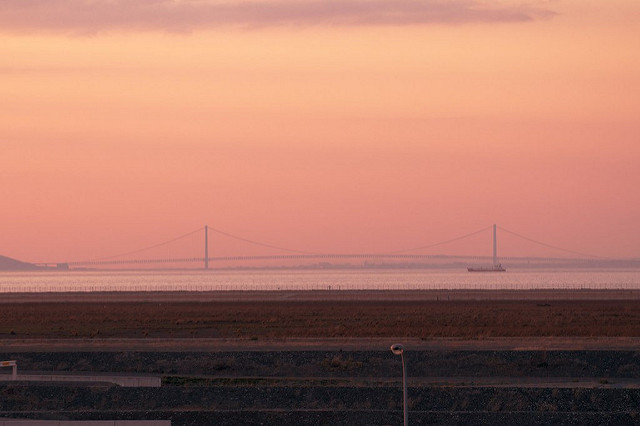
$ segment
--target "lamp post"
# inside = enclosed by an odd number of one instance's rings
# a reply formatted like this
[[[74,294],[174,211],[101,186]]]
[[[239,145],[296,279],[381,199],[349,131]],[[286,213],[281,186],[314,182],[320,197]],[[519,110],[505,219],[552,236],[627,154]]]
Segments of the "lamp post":
[[[404,422],[404,426],[408,426],[408,418],[407,395],[406,370],[405,363],[403,354],[404,350],[404,346],[401,344],[394,344],[390,347],[393,354],[401,356],[403,372],[403,402]]]

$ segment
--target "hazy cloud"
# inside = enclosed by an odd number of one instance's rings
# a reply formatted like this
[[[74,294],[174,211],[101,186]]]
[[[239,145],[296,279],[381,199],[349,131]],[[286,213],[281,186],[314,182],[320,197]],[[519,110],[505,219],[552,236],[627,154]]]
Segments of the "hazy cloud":
[[[0,0],[0,31],[84,33],[90,33],[108,30],[139,30],[188,31],[226,26],[253,27],[331,25],[339,26],[360,25],[397,25],[454,24],[481,22],[522,22],[549,17],[555,14],[543,6],[527,5],[512,5],[497,1],[467,0],[243,0],[218,1],[206,0]]]

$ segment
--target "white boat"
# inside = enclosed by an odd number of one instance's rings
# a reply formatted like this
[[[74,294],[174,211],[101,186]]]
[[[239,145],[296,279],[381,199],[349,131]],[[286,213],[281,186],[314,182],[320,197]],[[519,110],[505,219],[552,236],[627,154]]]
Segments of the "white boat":
[[[469,267],[467,268],[469,272],[504,272],[507,270],[500,264],[496,264],[491,267]]]

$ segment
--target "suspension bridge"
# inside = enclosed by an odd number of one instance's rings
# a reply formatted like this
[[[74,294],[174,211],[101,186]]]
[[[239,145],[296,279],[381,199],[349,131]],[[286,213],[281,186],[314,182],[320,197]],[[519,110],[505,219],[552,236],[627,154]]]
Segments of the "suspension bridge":
[[[35,265],[62,269],[96,267],[148,265],[185,264],[201,264],[203,269],[210,269],[213,265],[231,262],[280,261],[311,261],[360,260],[404,262],[444,261],[455,262],[487,262],[492,261],[494,265],[498,262],[573,262],[577,265],[597,261],[605,261],[609,258],[567,249],[546,243],[496,225],[490,226],[445,240],[395,251],[374,253],[319,253],[285,247],[254,240],[205,225],[200,228],[165,241],[138,249],[101,258],[64,262],[40,262]],[[537,245],[562,253],[566,257],[543,257],[497,256],[496,230]],[[416,253],[457,242],[489,231],[493,228],[493,256],[485,255],[453,255]],[[209,240],[212,233],[248,244],[278,251],[280,254],[256,255],[209,256]],[[196,256],[166,257],[144,257],[144,253],[155,249],[173,244],[186,238],[199,237],[202,244],[201,252]]]

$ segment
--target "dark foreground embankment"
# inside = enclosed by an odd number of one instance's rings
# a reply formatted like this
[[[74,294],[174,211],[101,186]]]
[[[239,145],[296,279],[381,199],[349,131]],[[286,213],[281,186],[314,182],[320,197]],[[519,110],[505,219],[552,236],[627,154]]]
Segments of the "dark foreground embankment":
[[[162,352],[34,352],[0,353],[0,358],[17,360],[19,369],[46,373],[55,372],[70,372],[137,373],[166,376],[179,375],[190,375],[214,377],[273,377],[302,378],[325,377],[329,378],[398,377],[401,373],[400,359],[387,350],[369,351],[316,350],[312,351],[283,350],[279,351]],[[526,377],[625,378],[640,379],[640,352],[604,350],[600,351],[544,351],[536,350],[508,351],[466,350],[444,351],[409,351],[405,353],[409,377]]]
[[[283,386],[273,387],[171,387],[150,389],[106,387],[81,388],[73,386],[25,386],[14,384],[0,386],[1,416],[8,417],[87,420],[112,419],[170,419],[173,425],[232,424],[320,424],[361,425],[402,424],[402,391],[397,387],[312,387],[292,388]],[[640,389],[580,389],[437,387],[410,387],[410,424],[633,424],[639,421]]]
[[[1,359],[17,359],[20,370],[115,372],[155,374],[165,378],[162,388],[124,388],[99,384],[89,386],[0,382],[0,417],[89,420],[120,419],[171,419],[173,425],[293,424],[370,425],[402,425],[401,360],[386,350],[377,351],[131,352],[108,352],[0,353]],[[640,424],[640,353],[632,351],[408,351],[406,357],[409,380],[410,424],[515,424],[519,425],[540,424]]]

